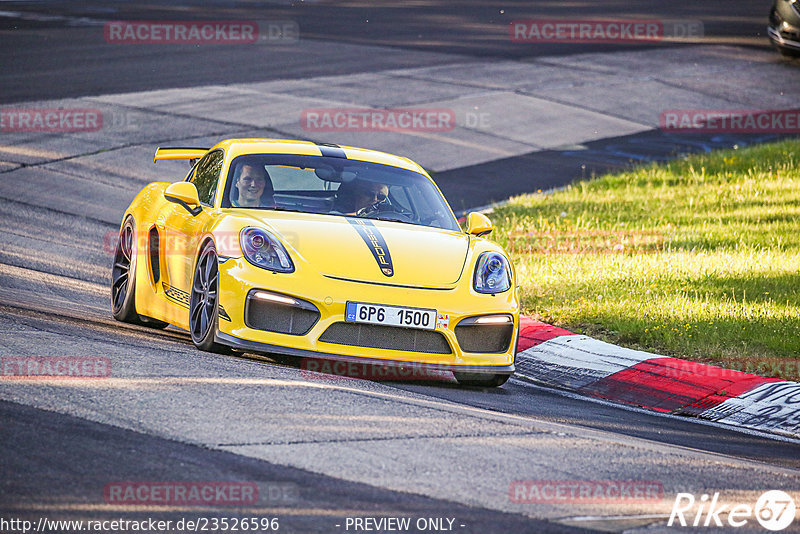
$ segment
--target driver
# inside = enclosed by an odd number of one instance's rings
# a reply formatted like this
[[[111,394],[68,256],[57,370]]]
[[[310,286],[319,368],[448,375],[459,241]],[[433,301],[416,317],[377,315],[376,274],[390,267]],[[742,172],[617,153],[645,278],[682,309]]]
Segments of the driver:
[[[375,204],[388,198],[388,186],[375,182],[369,182],[361,180],[357,180],[349,183],[342,183],[337,191],[335,209],[348,215],[354,215],[360,210]]]
[[[354,197],[355,212],[357,212],[361,209],[371,206],[388,198],[388,186],[373,182],[369,182],[356,190]]]

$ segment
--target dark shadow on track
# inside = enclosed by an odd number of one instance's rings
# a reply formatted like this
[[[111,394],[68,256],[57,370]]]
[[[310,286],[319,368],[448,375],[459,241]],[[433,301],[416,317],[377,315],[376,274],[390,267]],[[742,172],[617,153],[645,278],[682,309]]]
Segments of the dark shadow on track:
[[[636,134],[603,139],[586,143],[580,147],[573,147],[562,150],[546,150],[432,174],[435,180],[455,212],[460,216],[473,208],[501,201],[515,195],[563,187],[577,180],[589,179],[611,172],[650,162],[664,162],[686,154],[701,153],[774,141],[797,136],[778,134],[715,134],[671,133],[656,129]]]
[[[505,532],[588,532],[547,521],[369,486],[237,455],[164,439],[10,402],[0,401],[0,419],[3,423],[0,445],[3,451],[3,477],[0,483],[0,515],[36,522],[44,516],[51,520],[87,519],[87,512],[92,521],[152,519],[177,521],[183,518],[279,518],[279,532],[309,533],[344,531],[345,517],[410,517],[412,526],[407,532],[420,532],[414,526],[416,519],[422,517],[455,518],[457,524],[466,527],[453,529],[466,533]],[[130,497],[123,503],[103,491],[108,484],[151,481],[164,487],[173,482],[200,482],[213,481],[236,484],[256,484],[255,503],[196,505],[197,511],[183,502],[161,503],[154,496],[149,509],[133,509]],[[235,493],[229,490],[221,498],[233,499]],[[163,488],[160,494],[163,500],[168,495]],[[117,491],[116,496],[128,495]]]

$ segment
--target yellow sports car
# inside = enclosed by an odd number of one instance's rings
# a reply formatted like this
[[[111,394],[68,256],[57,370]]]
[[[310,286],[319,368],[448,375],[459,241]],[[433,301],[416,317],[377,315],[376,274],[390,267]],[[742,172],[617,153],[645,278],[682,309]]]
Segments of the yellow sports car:
[[[462,385],[500,386],[513,372],[519,320],[519,308],[513,268],[502,248],[482,237],[493,229],[489,220],[480,213],[470,213],[465,233],[441,193],[425,170],[407,158],[370,150],[302,141],[262,139],[231,139],[210,148],[158,148],[154,159],[188,159],[194,165],[183,181],[150,183],[138,194],[123,215],[112,271],[112,313],[117,320],[162,328],[170,324],[188,330],[196,347],[208,351],[237,350],[408,367],[414,365],[450,370]]]

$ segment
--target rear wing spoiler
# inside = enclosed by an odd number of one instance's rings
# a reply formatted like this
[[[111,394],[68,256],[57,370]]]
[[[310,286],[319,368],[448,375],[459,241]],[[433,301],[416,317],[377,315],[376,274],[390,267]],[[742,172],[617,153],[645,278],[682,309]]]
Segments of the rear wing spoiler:
[[[158,147],[154,156],[154,163],[160,160],[169,159],[181,159],[196,160],[204,156],[208,152],[209,148],[189,147]]]

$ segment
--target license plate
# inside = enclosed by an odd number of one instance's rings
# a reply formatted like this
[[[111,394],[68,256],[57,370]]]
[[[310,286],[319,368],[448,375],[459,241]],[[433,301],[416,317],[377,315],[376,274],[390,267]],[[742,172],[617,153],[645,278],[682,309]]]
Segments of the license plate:
[[[437,310],[382,305],[378,304],[347,302],[345,320],[349,322],[363,323],[422,329],[435,329],[437,321]]]

